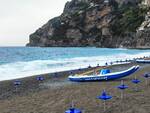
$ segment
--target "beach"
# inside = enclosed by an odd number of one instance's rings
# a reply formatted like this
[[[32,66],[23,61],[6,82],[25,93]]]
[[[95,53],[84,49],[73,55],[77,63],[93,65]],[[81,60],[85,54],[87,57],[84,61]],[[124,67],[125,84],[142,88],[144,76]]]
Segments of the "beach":
[[[146,72],[150,71],[150,64],[140,64],[140,70],[134,74],[125,78],[117,80],[105,82],[88,82],[80,83],[72,82],[68,81],[67,77],[71,72],[76,73],[83,72],[92,69],[86,69],[67,71],[57,73],[47,74],[43,74],[45,80],[40,82],[36,80],[36,76],[29,77],[20,79],[22,81],[20,86],[14,88],[13,81],[15,80],[4,81],[0,82],[0,113],[64,113],[70,106],[73,100],[75,107],[80,109],[86,113],[103,113],[103,102],[95,97],[101,94],[104,89],[110,94],[114,97],[106,103],[107,108],[105,112],[108,113],[150,113],[150,84],[146,85],[145,83],[145,79],[142,75]],[[121,80],[124,80],[124,83],[130,87],[124,92],[124,98],[125,99],[121,100],[120,95],[120,91],[116,88],[121,82]],[[137,64],[132,63],[130,64],[125,64],[112,66],[108,67],[113,71],[123,70]],[[138,91],[135,91],[135,85],[130,81],[135,78],[135,74],[141,82],[138,86]]]
[[[38,0],[39,1],[31,0],[27,1],[19,0],[5,0],[0,3],[2,10],[1,10],[0,50],[0,113],[150,113],[150,0],[56,0],[44,0],[46,1]]]

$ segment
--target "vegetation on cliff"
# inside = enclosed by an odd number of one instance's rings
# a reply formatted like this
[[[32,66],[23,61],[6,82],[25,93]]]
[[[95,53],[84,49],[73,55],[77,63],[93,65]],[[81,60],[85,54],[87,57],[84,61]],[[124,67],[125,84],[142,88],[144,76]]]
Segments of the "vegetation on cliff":
[[[150,43],[145,37],[141,37],[146,35],[140,35],[140,37],[137,35],[137,30],[138,28],[142,23],[145,19],[145,16],[149,8],[140,6],[141,0],[85,0],[73,0],[71,1],[66,3],[64,10],[64,11],[60,16],[50,20],[50,21],[43,26],[34,33],[30,35],[30,41],[28,45],[29,46],[45,46],[49,47],[54,46],[75,46],[73,47],[83,46],[110,47],[119,47],[136,48],[140,47],[144,48],[149,43]]]
[[[146,7],[142,7],[136,6],[135,7],[129,6],[125,6],[127,7],[123,7],[119,9],[119,12],[121,12],[121,14],[115,17],[118,19],[115,20],[115,24],[112,27],[112,31],[113,29],[114,34],[119,36],[127,32],[136,32],[137,29],[142,23],[145,19],[145,16],[147,12],[150,9]]]

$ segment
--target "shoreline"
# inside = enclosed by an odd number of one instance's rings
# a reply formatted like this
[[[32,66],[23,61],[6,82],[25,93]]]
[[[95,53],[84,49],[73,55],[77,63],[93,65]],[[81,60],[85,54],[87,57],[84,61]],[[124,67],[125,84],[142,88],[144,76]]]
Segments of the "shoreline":
[[[74,70],[64,71],[53,73],[47,73],[38,75],[28,76],[30,77],[25,77],[17,79],[8,80],[0,81],[0,88],[2,91],[0,93],[1,96],[4,90],[4,92],[8,90],[11,91],[12,93],[14,89],[15,91],[14,82],[14,81],[18,80],[21,81],[21,86],[20,84],[21,90],[26,89],[26,90],[33,89],[38,90],[36,89],[40,90],[39,89],[38,85],[44,82],[51,81],[55,81],[59,82],[59,80],[65,79],[67,81],[72,82],[68,80],[68,76],[71,74],[78,74],[88,71],[99,68],[105,67],[106,66],[95,66],[97,67],[86,68],[76,69]],[[110,65],[106,67],[108,68],[113,70],[113,72],[119,71],[122,71],[129,68],[130,67],[137,64],[133,63],[126,63],[124,64],[120,64]],[[40,76],[44,77],[44,81],[41,82],[41,83],[36,80],[36,79],[39,75]],[[118,67],[117,69],[113,69],[113,67]],[[4,98],[0,96],[0,99]],[[7,90],[5,90],[6,88]]]
[[[60,46],[56,47],[58,46],[55,47],[55,46],[48,47],[44,46],[46,47],[34,46],[0,46],[2,48],[8,48],[6,47],[10,48],[8,47],[13,48],[19,47],[17,48],[21,47],[22,49],[22,47],[29,48],[63,48],[61,47],[66,48],[100,48],[113,49],[127,49],[131,50],[129,49],[133,50],[131,49],[140,50],[149,50],[150,48],[124,48],[126,47],[122,48],[123,47],[113,48],[102,47],[92,46],[70,46],[66,47],[68,46],[63,47],[62,45],[62,47]]]
[[[113,49],[108,49],[108,52],[109,53],[106,52],[104,55],[101,55],[101,51],[102,53],[106,50],[101,49],[97,50],[98,49],[87,49],[85,52],[85,49],[75,49],[74,53],[76,54],[72,55],[72,49],[56,49],[57,53],[54,53],[52,52],[56,50],[54,49],[35,49],[31,50],[25,49],[15,49],[13,53],[10,52],[14,49],[8,49],[9,52],[13,55],[14,53],[18,53],[13,57],[16,57],[14,61],[10,54],[9,56],[8,54],[8,58],[5,58],[4,59],[2,55],[2,60],[0,63],[1,77],[0,81],[9,80],[17,78],[18,79],[23,78],[29,76],[37,75],[41,74],[58,72],[62,71],[75,69],[87,67],[90,65],[92,66],[96,66],[97,64],[101,65],[105,65],[105,64],[108,60],[108,63],[118,61],[116,60],[121,61],[125,60],[132,61],[134,57],[135,58],[144,58],[144,56],[149,56],[149,52],[147,51],[143,51],[141,54],[140,51],[135,51],[134,50],[132,55],[132,51],[128,50],[124,52],[124,50],[114,50],[114,52],[113,54]],[[22,51],[24,50],[26,54],[27,51],[28,56],[22,52],[19,52],[19,54],[17,51]],[[63,55],[63,57],[61,60],[61,55]],[[43,56],[42,54],[44,53],[45,55]],[[81,52],[82,54],[80,56],[80,53]],[[99,54],[95,53],[98,52],[99,52]],[[67,55],[63,54],[66,53],[67,53]],[[87,50],[91,50],[90,52]],[[111,54],[107,56],[107,54]],[[106,54],[107,57],[106,58],[105,55]],[[35,54],[35,55],[33,54],[34,52]],[[83,56],[85,55],[86,55],[88,56]],[[88,57],[89,55],[90,57],[90,58]],[[81,51],[79,52],[76,51]],[[82,56],[83,53],[84,55]]]
[[[85,72],[85,71],[93,69],[94,68],[83,68],[85,69],[66,71],[57,73],[47,74],[43,74],[45,80],[41,82],[36,81],[36,77],[40,75],[38,75],[30,77],[28,77],[20,79],[23,83],[17,88],[17,92],[13,84],[14,80],[2,81],[0,83],[0,108],[2,111],[2,113],[6,110],[7,111],[12,111],[13,108],[14,110],[15,111],[10,113],[27,113],[31,112],[35,113],[39,113],[43,112],[40,110],[47,110],[43,113],[60,113],[65,111],[69,106],[72,100],[75,100],[76,107],[78,108],[87,110],[87,112],[85,113],[99,113],[99,110],[102,109],[102,105],[98,106],[99,104],[103,104],[99,100],[95,100],[96,97],[105,87],[107,91],[113,95],[117,93],[118,92],[115,88],[115,86],[119,85],[121,80],[120,79],[112,81],[92,82],[82,83],[70,82],[67,78],[71,71],[74,73]],[[135,74],[136,75],[142,80],[142,86],[139,86],[145,88],[144,83],[143,84],[144,79],[141,75],[150,69],[150,65],[148,64],[140,64],[141,69],[139,71],[132,75],[124,78],[123,79],[128,85],[132,86],[131,90],[127,90],[127,94],[131,96],[127,99],[125,103],[128,103],[128,101],[131,101],[128,106],[133,102],[131,98],[143,98],[139,96],[141,96],[143,92],[137,92],[137,94],[132,91],[133,87],[133,86],[130,81],[134,78]],[[108,67],[113,71],[123,70],[135,65],[137,64],[135,63],[131,63],[129,64],[124,64],[112,66]],[[114,108],[110,106],[119,106],[119,105],[115,100],[119,98],[115,96],[113,100],[107,103],[110,107],[111,111],[107,110],[112,113],[116,113],[116,109],[121,112],[121,109],[118,107]],[[146,97],[149,99],[144,99],[144,102],[149,105],[150,100],[149,102],[150,97]],[[149,90],[145,90],[146,96],[149,96]],[[20,109],[21,104],[22,104],[26,107]],[[12,106],[15,108],[9,107],[6,106],[9,103],[13,105],[8,105],[8,106]],[[29,109],[31,105],[35,109]],[[135,109],[131,109],[131,111],[135,111]],[[133,97],[138,94],[140,94],[136,97]],[[40,109],[37,107],[41,105]],[[140,112],[142,111],[137,112],[135,113],[142,113]],[[134,113],[132,112],[126,112],[129,113]],[[149,108],[145,108],[149,110],[150,110]],[[146,112],[142,112],[143,113],[148,113]],[[98,107],[97,111],[96,107]]]
[[[97,68],[106,67],[103,65],[99,65],[99,64],[96,66],[94,66],[89,65],[89,66],[81,68],[75,69],[70,69],[62,71],[50,72],[39,74],[32,75],[24,77],[20,77],[12,79],[0,80],[0,82],[10,81],[21,80],[29,78],[32,78],[38,76],[43,76],[47,75],[51,76],[55,76],[55,73],[57,75],[59,73],[71,73],[69,72],[77,73],[81,71],[81,72],[84,71],[88,71],[86,70],[91,69],[94,70],[92,69]],[[120,61],[106,62],[107,64],[106,68],[107,67],[108,67],[120,65],[126,65],[136,63],[134,60],[120,60]],[[150,60],[150,57],[145,57],[146,60]],[[138,59],[144,59],[142,58],[135,58]],[[88,67],[90,66],[90,68]]]
[[[25,89],[25,92],[28,92],[32,90],[34,93],[34,91],[37,92],[38,90],[42,90],[44,88],[40,88],[39,85],[39,84],[44,83],[49,81],[54,82],[52,81],[56,82],[60,82],[61,80],[65,80],[65,82],[69,82],[74,83],[74,82],[69,81],[67,77],[72,73],[73,74],[83,73],[84,72],[98,68],[105,67],[103,66],[96,66],[98,67],[84,68],[78,69],[66,71],[64,71],[53,73],[47,73],[38,75],[28,76],[30,77],[25,77],[17,79],[8,80],[0,81],[0,90],[1,88],[0,95],[0,100],[4,98],[5,99],[11,97],[11,94],[12,96],[14,92],[15,94],[15,90],[14,81],[18,80],[21,81],[21,84],[18,89],[19,89],[19,94],[25,93],[24,92]],[[126,65],[129,67],[130,67],[134,64],[130,63],[125,64],[119,64],[106,67],[111,69],[111,67],[121,66],[126,67]],[[40,82],[37,81],[36,78],[37,77],[40,76],[44,77],[44,81]],[[9,93],[7,92],[11,93],[9,95],[5,95],[5,93]],[[117,71],[119,70],[115,70],[113,71]],[[124,69],[119,69],[122,70]],[[128,68],[124,68],[126,69]]]

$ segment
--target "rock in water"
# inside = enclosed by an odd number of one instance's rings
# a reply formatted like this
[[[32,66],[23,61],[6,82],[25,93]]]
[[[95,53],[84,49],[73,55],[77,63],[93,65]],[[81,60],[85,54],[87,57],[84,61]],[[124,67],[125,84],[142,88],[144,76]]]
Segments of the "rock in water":
[[[142,29],[142,32],[138,30],[141,25],[145,19],[145,14],[149,11],[149,7],[141,4],[141,0],[73,0],[66,3],[63,13],[58,17],[54,18],[49,21],[43,26],[34,33],[30,35],[30,40],[27,46],[53,47],[61,46],[62,47],[83,47],[87,46],[102,47],[110,47],[114,48],[118,47],[131,48],[150,48],[150,41],[149,34],[150,28]]]

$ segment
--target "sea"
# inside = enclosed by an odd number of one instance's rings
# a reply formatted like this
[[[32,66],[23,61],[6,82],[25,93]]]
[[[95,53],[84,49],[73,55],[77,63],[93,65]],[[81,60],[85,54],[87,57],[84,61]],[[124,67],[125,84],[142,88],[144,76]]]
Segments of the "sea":
[[[108,63],[117,61],[122,60],[131,60],[134,58],[139,58],[145,56],[150,56],[150,50],[126,49],[119,48],[119,49],[98,48],[91,47],[81,48],[77,48],[71,47],[73,48],[54,47],[50,48],[30,47],[0,47],[0,81],[7,80],[16,79],[20,78],[25,77],[47,73],[51,73],[70,70],[76,69],[85,68],[89,66],[95,66],[99,65],[101,66],[105,65],[106,61]]]

